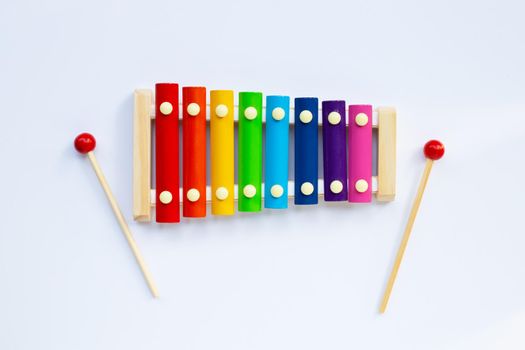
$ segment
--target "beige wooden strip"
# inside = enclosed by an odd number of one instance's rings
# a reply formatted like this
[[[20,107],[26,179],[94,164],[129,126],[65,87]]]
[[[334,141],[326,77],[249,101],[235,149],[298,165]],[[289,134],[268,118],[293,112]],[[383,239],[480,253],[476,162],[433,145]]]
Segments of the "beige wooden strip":
[[[380,107],[377,109],[378,113],[378,190],[376,195],[377,201],[392,201],[395,199],[396,189],[396,112],[395,108],[389,107]]]
[[[133,144],[133,216],[136,221],[151,221],[151,204],[150,200],[151,178],[151,124],[150,111],[152,103],[152,90],[140,89],[134,91]]]

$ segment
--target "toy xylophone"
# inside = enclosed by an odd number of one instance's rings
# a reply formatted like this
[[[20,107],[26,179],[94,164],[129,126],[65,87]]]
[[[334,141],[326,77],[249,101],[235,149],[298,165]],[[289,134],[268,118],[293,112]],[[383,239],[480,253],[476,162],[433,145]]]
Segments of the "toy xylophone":
[[[345,101],[322,101],[322,120],[318,120],[318,98],[295,98],[295,107],[291,109],[289,96],[267,96],[265,112],[263,116],[262,94],[258,92],[239,92],[238,117],[234,117],[233,90],[216,90],[210,92],[209,117],[207,117],[206,88],[200,87],[184,87],[180,106],[178,84],[156,84],[156,103],[152,114],[152,92],[148,90],[136,90],[134,105],[134,200],[133,213],[136,220],[151,220],[151,207],[156,201],[156,218],[158,222],[180,222],[180,197],[183,204],[183,215],[187,217],[206,217],[206,202],[211,201],[212,215],[230,215],[234,213],[234,200],[238,199],[238,211],[260,211],[263,197],[266,208],[286,209],[289,197],[294,197],[296,205],[317,204],[319,195],[324,194],[325,201],[371,202],[373,191],[379,201],[391,201],[395,198],[396,114],[394,108],[378,108],[375,115],[370,105],[349,105],[347,125]],[[96,143],[94,136],[88,133],[81,133],[75,138],[74,145],[77,151],[87,155],[148,286],[153,296],[158,298],[158,291],[117,202],[111,191],[94,154]],[[380,308],[381,313],[385,312],[422,199],[434,161],[443,157],[445,149],[441,141],[431,140],[424,145],[424,153],[427,161],[383,296]],[[294,182],[288,182],[288,146],[289,125],[295,121],[294,150],[295,169]],[[151,190],[151,121],[154,117],[157,121],[155,132],[156,160],[156,190]],[[179,189],[179,107],[182,107],[183,135],[183,187]],[[378,127],[378,176],[372,177],[372,127]],[[206,122],[210,121],[211,187],[206,187]],[[317,180],[318,154],[318,125],[322,125],[323,164],[324,180]],[[238,121],[238,185],[234,185],[234,122]],[[266,122],[265,171],[264,175],[266,186],[262,185],[262,122]],[[290,110],[294,110],[294,119],[290,115]]]
[[[181,103],[179,95],[179,85],[174,83],[160,83],[155,85],[155,97],[151,90],[141,89],[134,92],[134,114],[133,217],[139,221],[151,221],[151,207],[156,209],[156,222],[180,222],[180,205],[184,217],[206,217],[206,203],[211,202],[212,215],[232,215],[235,211],[235,200],[238,200],[238,212],[256,212],[261,210],[263,198],[265,208],[278,209],[287,208],[289,198],[293,197],[296,205],[318,204],[318,196],[324,195],[324,201],[347,201],[351,203],[371,203],[373,191],[378,201],[392,201],[395,196],[396,172],[396,112],[394,108],[380,107],[374,111],[371,105],[347,105],[343,100],[323,101],[320,109],[318,97],[299,97],[294,99],[294,107],[290,106],[290,96],[266,96],[264,108],[262,92],[238,92],[238,105],[234,105],[234,92],[230,90],[211,90],[208,105],[206,87],[183,87]],[[294,125],[294,181],[288,181],[289,143],[289,126]],[[318,127],[322,127],[323,165],[323,179],[318,179]],[[210,132],[210,187],[206,183],[206,129],[209,122]],[[373,176],[373,144],[372,127],[378,128],[377,163],[377,176]],[[179,177],[179,119],[182,119],[182,189]],[[238,126],[237,181],[235,185],[235,122]],[[155,170],[152,166],[152,120],[154,120]],[[263,185],[263,124],[265,124],[264,181]],[[156,189],[152,190],[152,173],[154,169]]]

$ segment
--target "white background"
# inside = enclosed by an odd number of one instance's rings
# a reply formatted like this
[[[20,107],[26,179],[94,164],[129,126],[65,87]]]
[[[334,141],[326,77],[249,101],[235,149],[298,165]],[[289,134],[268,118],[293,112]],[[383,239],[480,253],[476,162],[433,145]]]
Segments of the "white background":
[[[0,349],[229,349],[524,349],[525,343],[525,250],[524,209],[525,63],[523,1],[483,1],[269,1],[254,3],[243,1],[16,1],[2,2],[0,16],[0,155],[2,162],[0,176]],[[366,205],[328,204],[225,218],[214,217],[167,226],[131,223],[132,117],[132,91],[136,88],[152,88],[157,80],[238,90],[258,90],[268,94],[308,95],[398,107],[398,195],[395,203]],[[91,131],[98,139],[97,155],[162,293],[160,300],[152,300],[88,161],[74,152],[72,141],[78,132]],[[446,145],[447,155],[435,165],[386,316],[378,315],[378,305],[423,167],[422,146],[428,138],[440,138]]]

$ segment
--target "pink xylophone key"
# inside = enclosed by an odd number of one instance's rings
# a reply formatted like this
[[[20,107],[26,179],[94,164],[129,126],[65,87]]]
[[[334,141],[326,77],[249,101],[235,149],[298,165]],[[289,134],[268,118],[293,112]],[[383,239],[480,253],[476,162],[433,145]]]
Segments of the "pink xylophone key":
[[[349,116],[348,165],[348,191],[349,195],[348,198],[349,202],[358,203],[362,203],[371,202],[372,198],[372,115],[373,111],[371,105],[350,105],[348,112]]]

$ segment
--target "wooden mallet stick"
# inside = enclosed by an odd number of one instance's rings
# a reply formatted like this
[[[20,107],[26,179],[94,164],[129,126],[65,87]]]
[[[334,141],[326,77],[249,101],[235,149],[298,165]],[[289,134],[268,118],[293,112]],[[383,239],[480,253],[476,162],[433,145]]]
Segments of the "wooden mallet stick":
[[[440,159],[444,154],[445,150],[444,146],[440,141],[434,140],[429,140],[424,147],[424,153],[427,159],[425,167],[409,217],[396,257],[383,297],[380,308],[380,313],[385,313],[388,303],[397,275],[415,220],[426,186],[434,161]]]
[[[75,138],[74,145],[76,150],[82,154],[86,154],[109,201],[112,209],[128,243],[142,272],[144,277],[153,297],[158,298],[158,292],[150,273],[146,266],[143,258],[134,239],[115,198],[112,193],[109,186],[97,161],[93,151],[96,145],[96,141],[93,135],[86,133],[82,133]]]

